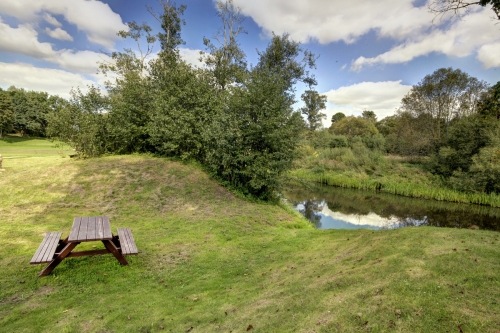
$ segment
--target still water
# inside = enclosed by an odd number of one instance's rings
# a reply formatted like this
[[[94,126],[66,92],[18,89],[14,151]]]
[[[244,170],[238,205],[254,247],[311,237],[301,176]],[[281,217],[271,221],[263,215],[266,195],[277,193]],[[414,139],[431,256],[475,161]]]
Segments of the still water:
[[[494,208],[483,206],[451,203],[403,197],[382,193],[338,188],[329,186],[317,186],[313,185],[308,187],[298,186],[289,186],[283,193],[284,197],[319,229],[358,229],[362,228],[375,229],[385,229],[424,225],[429,226],[461,228],[474,228],[500,231],[500,208]]]

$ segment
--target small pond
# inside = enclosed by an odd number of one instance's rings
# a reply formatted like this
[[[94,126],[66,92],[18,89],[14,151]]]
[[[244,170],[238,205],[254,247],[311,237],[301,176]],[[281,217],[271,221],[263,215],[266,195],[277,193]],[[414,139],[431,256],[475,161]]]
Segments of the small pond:
[[[430,226],[460,228],[475,228],[500,231],[500,208],[494,208],[483,206],[452,203],[403,197],[384,193],[346,189],[327,186],[311,185],[306,187],[302,186],[290,186],[283,191],[283,196],[319,229],[358,229],[362,228],[375,229],[386,229],[410,226]]]

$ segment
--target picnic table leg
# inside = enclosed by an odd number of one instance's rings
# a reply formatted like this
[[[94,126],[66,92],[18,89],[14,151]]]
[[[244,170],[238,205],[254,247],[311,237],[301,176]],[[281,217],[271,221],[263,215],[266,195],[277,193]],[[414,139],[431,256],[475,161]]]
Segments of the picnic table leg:
[[[103,243],[107,250],[112,253],[119,262],[123,265],[128,265],[128,263],[124,256],[119,252],[117,248],[113,243],[112,241],[108,240],[102,240]]]
[[[57,267],[62,260],[80,243],[78,242],[74,243],[69,243],[65,245],[65,246],[57,256],[44,268],[38,276],[40,277],[49,275],[54,268]]]

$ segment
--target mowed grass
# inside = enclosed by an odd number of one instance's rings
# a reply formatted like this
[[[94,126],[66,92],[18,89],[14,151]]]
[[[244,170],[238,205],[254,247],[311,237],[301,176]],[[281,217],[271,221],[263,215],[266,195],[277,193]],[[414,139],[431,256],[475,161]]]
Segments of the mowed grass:
[[[4,159],[4,170],[0,175],[0,332],[7,332],[400,332],[498,332],[500,328],[500,287],[499,234],[491,231],[442,229],[428,227],[378,231],[316,230],[289,208],[249,202],[236,197],[195,167],[148,156],[116,156],[85,160],[64,159],[51,142],[39,146],[53,152],[40,157],[26,153],[24,158]],[[110,255],[66,259],[47,277],[36,277],[44,265],[30,266],[29,261],[47,231],[63,231],[63,237],[68,234],[74,215],[108,215],[114,232],[119,227],[131,228],[140,252],[138,256],[128,256],[129,266],[122,266]],[[6,143],[0,140],[0,154],[4,155]],[[76,249],[93,248],[91,242]]]

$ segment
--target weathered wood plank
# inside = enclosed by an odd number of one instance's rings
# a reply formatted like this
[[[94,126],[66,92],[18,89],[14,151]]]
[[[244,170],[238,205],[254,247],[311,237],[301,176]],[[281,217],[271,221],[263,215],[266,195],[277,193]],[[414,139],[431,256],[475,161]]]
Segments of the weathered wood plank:
[[[106,216],[102,216],[103,224],[103,237],[102,239],[106,240],[110,240],[112,239],[112,235],[109,218]]]
[[[138,250],[134,239],[132,233],[130,229],[127,229],[128,231],[127,235],[129,240],[130,255],[131,254],[137,254],[138,252]]]
[[[78,241],[86,241],[87,239],[87,231],[89,219],[89,217],[82,217],[82,218],[78,235],[77,240]]]
[[[44,242],[42,251],[41,251],[37,260],[39,263],[43,263],[47,261],[45,259],[48,251],[51,246],[51,243],[53,238],[53,234],[54,233],[50,232],[46,234],[47,236],[46,240],[44,237]]]
[[[87,240],[96,240],[96,217],[92,216],[93,217],[89,217],[89,219],[87,229]]]
[[[38,264],[47,262],[51,261],[57,247],[60,238],[63,232],[48,232],[45,236],[34,255],[29,264]]]
[[[46,249],[47,243],[49,241],[50,237],[50,233],[46,233],[43,240],[42,241],[37,250],[32,258],[30,262],[30,264],[36,264],[40,263],[41,258],[43,255]]]
[[[68,236],[68,241],[72,242],[77,240],[81,222],[82,217],[75,217],[74,220],[70,233],[69,238]]]
[[[103,217],[101,216],[97,216],[96,219],[96,239],[98,240],[102,239],[104,235],[103,228]]]
[[[126,228],[118,228],[118,233],[120,242],[120,246],[123,254],[137,254],[138,250],[136,246],[135,241],[133,237],[130,229]]]
[[[42,258],[42,262],[49,262],[53,259],[60,237],[59,233],[55,233],[53,232],[50,237],[47,249]]]
[[[118,228],[117,230],[122,254],[128,254],[130,250],[129,248],[128,241],[126,234],[126,229],[124,228]]]
[[[90,256],[94,255],[107,254],[111,252],[107,249],[102,249],[100,250],[92,250],[84,251],[72,252],[67,255],[66,258],[71,257]]]

